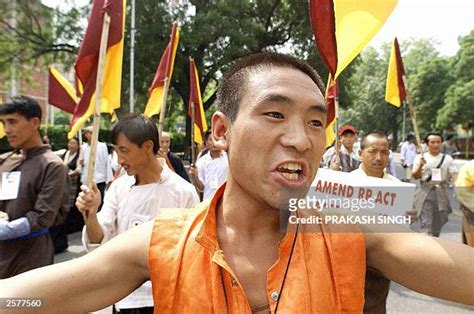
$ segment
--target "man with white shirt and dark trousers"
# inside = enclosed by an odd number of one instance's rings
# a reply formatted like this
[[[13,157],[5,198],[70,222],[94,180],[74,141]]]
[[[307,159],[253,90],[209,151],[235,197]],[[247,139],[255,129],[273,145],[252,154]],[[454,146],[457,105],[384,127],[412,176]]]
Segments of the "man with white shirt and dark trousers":
[[[428,147],[428,152],[416,155],[414,162],[412,175],[416,179],[420,179],[420,185],[415,192],[414,207],[417,211],[420,220],[421,232],[432,236],[439,237],[442,227],[448,220],[448,214],[452,211],[446,190],[447,184],[451,178],[455,181],[458,170],[451,156],[441,153],[441,147],[443,140],[442,134],[436,132],[430,132],[425,138],[425,142]]]
[[[128,174],[121,176],[114,181],[106,193],[102,210],[97,214],[100,195],[95,186],[92,194],[84,184],[76,203],[79,210],[83,213],[86,226],[83,231],[82,241],[87,251],[91,251],[115,236],[145,222],[152,220],[160,214],[162,208],[188,208],[199,202],[199,198],[193,186],[170,169],[163,158],[156,158],[155,156],[159,149],[158,132],[153,122],[142,115],[130,115],[120,120],[114,127],[111,135],[118,157],[118,162]],[[128,296],[115,304],[115,309],[122,313],[153,313],[153,304],[151,284],[149,280]]]
[[[405,170],[405,178],[402,180],[406,182],[411,182],[412,174],[413,164],[415,157],[417,154],[417,149],[415,143],[415,137],[413,134],[409,134],[406,139],[406,141],[402,144],[400,152],[400,158],[402,165]]]
[[[105,190],[107,183],[111,181],[113,177],[112,168],[109,157],[107,146],[105,143],[98,141],[96,149],[96,156],[94,174],[94,179],[93,179],[96,184],[98,189],[101,193],[101,201],[99,207],[99,212],[102,206]],[[87,183],[87,172],[90,154],[90,146],[88,143],[90,143],[92,136],[93,126],[88,127],[84,128],[84,136],[87,141],[87,143],[83,144],[83,149],[82,154],[83,158],[80,162],[83,170],[81,176],[81,183]]]

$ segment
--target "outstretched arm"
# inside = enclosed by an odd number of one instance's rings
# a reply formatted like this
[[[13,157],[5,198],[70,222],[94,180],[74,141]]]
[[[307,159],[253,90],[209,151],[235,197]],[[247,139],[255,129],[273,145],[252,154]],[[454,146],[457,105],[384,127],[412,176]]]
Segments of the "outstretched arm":
[[[116,237],[106,244],[89,254],[74,260],[33,270],[5,280],[0,280],[0,298],[37,298],[42,299],[41,311],[47,313],[74,313],[94,311],[104,308],[118,301],[133,291],[149,278],[147,258],[148,247],[154,222],[152,221],[132,229],[123,234]]]
[[[468,246],[454,242],[406,231],[402,233],[378,233],[366,232],[367,264],[382,272],[386,277],[420,293],[447,300],[465,304],[474,305],[474,249]]]

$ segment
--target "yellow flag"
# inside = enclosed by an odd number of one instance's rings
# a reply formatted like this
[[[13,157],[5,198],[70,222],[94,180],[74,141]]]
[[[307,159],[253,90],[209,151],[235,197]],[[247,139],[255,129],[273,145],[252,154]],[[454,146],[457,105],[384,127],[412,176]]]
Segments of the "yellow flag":
[[[405,75],[404,68],[400,52],[398,42],[396,37],[393,41],[392,46],[387,75],[386,90],[385,101],[397,107],[400,107],[406,97],[406,92],[403,77]]]

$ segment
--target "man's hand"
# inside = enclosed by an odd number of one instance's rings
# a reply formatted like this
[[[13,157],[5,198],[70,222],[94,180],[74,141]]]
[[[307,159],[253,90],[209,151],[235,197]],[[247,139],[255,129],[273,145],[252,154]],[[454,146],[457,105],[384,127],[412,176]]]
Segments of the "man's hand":
[[[420,161],[420,168],[422,168],[426,163],[426,161],[423,156],[422,158],[421,156]]]
[[[336,160],[338,159],[335,160],[331,163],[330,168],[331,170],[340,171],[341,169],[341,167],[338,161]]]
[[[198,176],[198,172],[197,167],[193,164],[191,164],[189,170],[190,175],[194,177],[197,177]]]
[[[166,152],[160,148],[158,152],[158,155],[159,157],[167,159],[167,152]]]
[[[86,185],[82,185],[81,188],[82,191],[79,194],[76,200],[76,205],[78,209],[83,215],[84,219],[87,220],[91,215],[95,215],[100,205],[101,200],[101,196],[100,192],[97,187],[96,183],[93,183],[93,190],[91,191]]]
[[[9,217],[7,213],[2,211],[0,211],[0,220],[4,220],[8,221],[9,219]]]

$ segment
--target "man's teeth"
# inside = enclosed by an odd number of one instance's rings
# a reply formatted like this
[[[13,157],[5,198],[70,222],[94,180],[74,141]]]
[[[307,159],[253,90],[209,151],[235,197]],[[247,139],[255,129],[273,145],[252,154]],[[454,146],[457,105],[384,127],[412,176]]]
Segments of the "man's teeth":
[[[302,170],[302,168],[300,164],[294,163],[286,163],[282,165],[278,168],[285,170]]]
[[[298,180],[298,174],[296,173],[290,173],[282,172],[282,175],[289,180]]]

